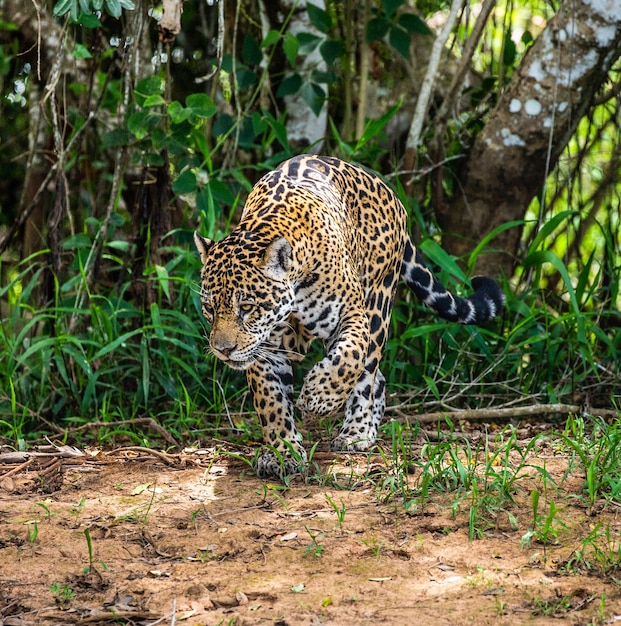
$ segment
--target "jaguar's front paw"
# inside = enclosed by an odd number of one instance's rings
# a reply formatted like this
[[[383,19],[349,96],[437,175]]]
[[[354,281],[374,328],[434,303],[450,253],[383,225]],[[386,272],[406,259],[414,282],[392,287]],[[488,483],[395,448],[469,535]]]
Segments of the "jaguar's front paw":
[[[369,438],[360,434],[354,435],[348,435],[340,434],[330,442],[330,451],[335,452],[366,452],[375,444],[375,438]]]
[[[255,461],[254,466],[255,471],[258,477],[262,479],[276,478],[282,480],[289,476],[301,473],[306,469],[307,463],[307,454],[303,447],[293,455],[289,452],[283,453],[270,449],[264,449]]]
[[[313,367],[306,376],[296,404],[304,418],[321,418],[337,412],[341,409],[348,395],[349,390],[341,381],[334,379],[336,375],[330,368],[329,362],[324,359]]]

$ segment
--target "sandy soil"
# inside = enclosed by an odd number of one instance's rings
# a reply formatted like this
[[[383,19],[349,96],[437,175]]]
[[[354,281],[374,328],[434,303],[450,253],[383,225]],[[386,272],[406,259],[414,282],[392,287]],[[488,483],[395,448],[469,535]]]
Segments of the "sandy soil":
[[[549,546],[533,541],[521,548],[521,540],[532,521],[531,492],[540,473],[519,481],[514,505],[475,525],[483,538],[469,539],[471,495],[431,493],[422,508],[418,502],[405,511],[402,498],[385,487],[392,475],[381,456],[334,457],[324,452],[316,456],[325,481],[294,479],[289,487],[261,482],[240,462],[213,448],[166,456],[129,448],[81,453],[75,456],[62,457],[62,448],[50,457],[7,459],[0,466],[0,625],[81,624],[305,625],[428,624],[432,625],[591,624],[621,622],[620,573],[603,575],[596,567],[563,567],[598,523],[608,524],[618,543],[621,524],[615,508],[587,509],[581,502],[582,477],[568,475],[557,492],[544,494],[541,506],[553,498],[559,511]],[[567,458],[547,457],[530,459],[560,481],[567,469]]]

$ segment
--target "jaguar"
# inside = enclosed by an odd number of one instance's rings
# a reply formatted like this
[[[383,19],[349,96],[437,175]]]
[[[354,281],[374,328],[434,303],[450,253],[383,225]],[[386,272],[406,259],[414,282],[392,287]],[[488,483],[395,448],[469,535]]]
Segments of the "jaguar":
[[[466,298],[451,294],[429,270],[408,234],[406,208],[380,175],[357,165],[330,156],[302,155],[287,160],[261,178],[248,194],[239,223],[227,237],[214,242],[195,232],[194,240],[202,261],[200,296],[202,312],[210,326],[209,347],[214,356],[235,370],[244,370],[261,427],[265,446],[255,458],[255,471],[260,478],[281,477],[303,471],[308,461],[303,438],[296,425],[295,406],[305,421],[344,413],[342,428],[330,444],[331,451],[362,452],[373,447],[385,409],[385,378],[379,366],[390,329],[392,306],[399,279],[423,302],[444,319],[461,324],[482,324],[496,316],[504,306],[504,294],[497,281],[487,276],[472,277],[473,294]],[[294,403],[293,364],[305,356],[313,339],[322,340],[326,354],[310,368]]]

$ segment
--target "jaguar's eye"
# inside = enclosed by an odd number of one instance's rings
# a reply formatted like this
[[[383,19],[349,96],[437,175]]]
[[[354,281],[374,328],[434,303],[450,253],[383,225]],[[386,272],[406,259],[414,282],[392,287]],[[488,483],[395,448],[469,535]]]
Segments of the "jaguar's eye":
[[[207,321],[211,323],[213,320],[213,311],[212,307],[205,304],[203,304],[202,309],[203,314]]]
[[[240,317],[244,318],[248,316],[254,309],[255,308],[253,303],[249,302],[243,302],[239,304],[239,307]]]

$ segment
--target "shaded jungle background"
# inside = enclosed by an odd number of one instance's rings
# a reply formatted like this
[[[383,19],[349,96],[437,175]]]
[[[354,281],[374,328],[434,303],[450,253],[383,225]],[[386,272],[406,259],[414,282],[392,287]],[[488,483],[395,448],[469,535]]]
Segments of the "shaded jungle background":
[[[293,2],[207,1],[62,0],[40,4],[4,0],[0,5],[0,157],[3,169],[0,184],[0,435],[18,449],[45,435],[97,438],[99,444],[130,441],[148,445],[151,436],[171,447],[212,435],[251,440],[259,436],[242,378],[220,367],[204,352],[206,341],[198,300],[199,261],[190,242],[195,227],[211,238],[223,237],[235,222],[249,189],[262,173],[294,154],[311,150],[353,160],[379,171],[395,187],[410,213],[412,231],[425,255],[452,289],[477,272],[491,273],[503,282],[508,298],[505,317],[480,330],[437,323],[406,293],[400,294],[386,356],[391,413],[492,409],[515,410],[553,405],[558,414],[596,409],[614,414],[619,400],[620,299],[619,212],[620,103],[621,5],[507,0],[496,2],[363,0]]]

